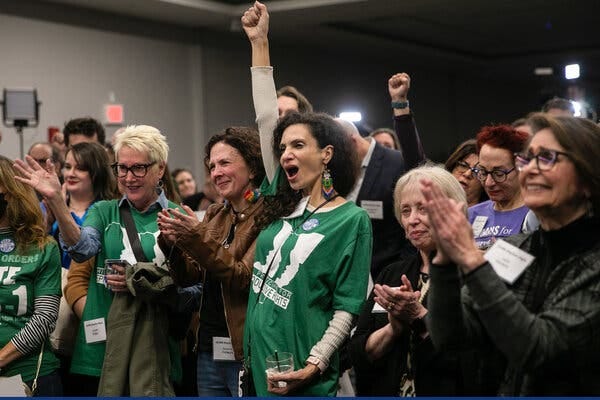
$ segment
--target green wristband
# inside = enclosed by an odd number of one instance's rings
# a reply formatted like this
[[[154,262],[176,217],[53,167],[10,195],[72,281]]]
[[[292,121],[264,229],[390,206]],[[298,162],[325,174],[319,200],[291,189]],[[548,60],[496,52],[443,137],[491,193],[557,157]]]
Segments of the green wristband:
[[[404,109],[409,107],[409,102],[407,99],[406,101],[402,101],[396,102],[392,101],[391,103],[391,107],[394,109]]]

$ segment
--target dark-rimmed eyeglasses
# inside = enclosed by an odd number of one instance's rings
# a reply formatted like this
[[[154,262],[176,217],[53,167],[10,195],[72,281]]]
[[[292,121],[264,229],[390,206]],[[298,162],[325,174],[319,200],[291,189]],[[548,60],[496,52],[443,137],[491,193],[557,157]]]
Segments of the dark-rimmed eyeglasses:
[[[130,170],[134,177],[141,178],[145,177],[148,171],[148,168],[157,163],[155,162],[144,164],[135,164],[130,167],[125,166],[127,165],[115,163],[111,165],[114,173],[117,177],[122,178],[126,177]]]
[[[468,171],[472,173],[475,167],[470,166],[467,162],[463,161],[458,161],[455,166],[453,170],[460,174],[462,174],[461,175]]]
[[[541,149],[537,155],[534,155],[530,153],[514,153],[515,164],[517,169],[520,171],[524,169],[534,158],[536,161],[536,165],[539,171],[547,171],[551,169],[555,164],[558,160],[558,156],[561,155],[568,157],[570,155],[564,152],[548,149]]]
[[[503,182],[507,179],[507,175],[514,171],[516,167],[506,170],[498,168],[494,168],[492,171],[488,171],[484,168],[476,166],[472,170],[475,177],[482,183],[486,181],[488,175],[491,175],[492,179],[497,183]]]

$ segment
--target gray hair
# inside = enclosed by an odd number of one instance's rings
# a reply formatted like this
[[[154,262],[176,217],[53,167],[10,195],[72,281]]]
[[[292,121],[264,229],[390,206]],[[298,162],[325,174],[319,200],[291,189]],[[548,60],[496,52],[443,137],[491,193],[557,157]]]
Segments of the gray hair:
[[[467,201],[465,192],[456,178],[441,165],[429,163],[411,170],[402,175],[397,182],[394,191],[394,211],[397,220],[401,223],[401,209],[402,195],[404,190],[409,187],[419,190],[419,182],[421,178],[425,178],[429,179],[440,188],[445,195],[456,201],[464,203],[463,211],[466,213],[467,208],[466,203]]]

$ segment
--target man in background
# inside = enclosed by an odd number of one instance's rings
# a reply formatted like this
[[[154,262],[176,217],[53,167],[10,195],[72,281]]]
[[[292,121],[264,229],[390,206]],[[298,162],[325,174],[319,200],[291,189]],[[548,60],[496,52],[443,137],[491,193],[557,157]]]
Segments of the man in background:
[[[63,130],[64,140],[65,145],[69,147],[82,142],[97,142],[104,146],[105,142],[105,130],[101,123],[90,117],[85,117],[83,118],[79,118],[73,119],[67,122]]]

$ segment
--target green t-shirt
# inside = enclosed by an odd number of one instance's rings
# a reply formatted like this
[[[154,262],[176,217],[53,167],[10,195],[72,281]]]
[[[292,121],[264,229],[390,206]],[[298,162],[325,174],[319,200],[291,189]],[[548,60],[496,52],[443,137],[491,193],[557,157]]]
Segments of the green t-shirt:
[[[77,338],[71,365],[71,372],[79,374],[94,376],[100,376],[102,369],[106,345],[105,341],[90,343],[86,342],[84,322],[100,318],[104,319],[105,325],[112,300],[112,294],[105,285],[105,259],[125,259],[131,264],[135,264],[135,258],[126,234],[126,229],[121,219],[118,200],[96,202],[90,209],[84,225],[93,227],[100,232],[102,245],[100,251],[96,256],[95,265],[91,275],[86,302]],[[165,256],[158,245],[156,240],[160,232],[157,225],[158,208],[146,213],[141,213],[134,208],[130,206],[131,213],[139,235],[142,248],[147,259],[159,265],[163,264]],[[181,372],[177,370],[180,363],[173,363],[174,370],[172,375],[176,381]],[[169,208],[179,208],[175,203],[169,202]]]
[[[61,296],[61,260],[57,243],[53,239],[41,249],[35,245],[28,246],[23,252],[17,250],[12,232],[0,232],[0,348],[4,346],[20,331],[32,317],[34,309],[34,299],[39,296],[56,295]],[[21,375],[24,381],[34,380],[40,353],[39,349],[34,352],[9,363],[2,371],[2,375],[7,376]],[[58,368],[59,362],[51,351],[50,343],[46,341],[40,372],[40,377],[49,374]]]
[[[311,349],[322,337],[335,310],[341,310],[358,315],[366,297],[370,266],[372,242],[371,224],[367,213],[353,203],[347,202],[339,206],[329,209],[320,209],[304,222],[310,211],[300,209],[289,217],[274,222],[261,232],[258,238],[244,336],[245,355],[250,357],[254,382],[259,396],[268,396],[265,371],[265,358],[276,351],[293,353],[296,370],[303,368]],[[335,352],[330,361],[330,366],[317,382],[307,387],[295,395],[334,396],[337,391],[339,357]],[[260,295],[261,286],[273,257],[275,257]]]

